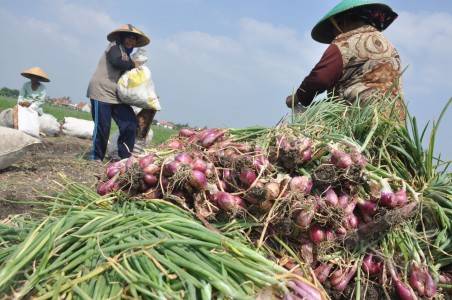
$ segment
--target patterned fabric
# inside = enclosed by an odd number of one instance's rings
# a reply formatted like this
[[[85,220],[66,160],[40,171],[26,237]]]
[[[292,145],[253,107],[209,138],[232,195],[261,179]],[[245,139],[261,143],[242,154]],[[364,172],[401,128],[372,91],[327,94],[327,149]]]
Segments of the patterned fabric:
[[[400,81],[401,71],[401,63],[399,55],[397,51],[394,47],[376,28],[366,25],[352,31],[337,36],[332,44],[336,45],[341,53],[343,62],[343,69],[342,76],[334,88],[334,93],[339,96],[353,103],[359,96],[361,102],[371,101],[375,96],[380,97],[384,95],[401,96],[401,85]],[[401,98],[397,101],[396,108],[399,114],[401,121],[405,119],[405,107]]]

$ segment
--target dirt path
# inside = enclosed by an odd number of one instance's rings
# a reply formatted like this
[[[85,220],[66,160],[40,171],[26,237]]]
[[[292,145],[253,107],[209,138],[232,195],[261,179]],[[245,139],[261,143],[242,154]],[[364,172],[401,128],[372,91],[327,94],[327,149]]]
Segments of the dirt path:
[[[20,203],[22,201],[38,200],[42,199],[42,194],[50,194],[55,192],[55,181],[62,182],[61,176],[65,176],[69,180],[93,186],[97,180],[96,175],[99,175],[103,169],[101,163],[89,161],[84,158],[90,149],[91,141],[70,137],[57,137],[53,138],[44,138],[42,144],[36,145],[29,149],[25,157],[17,163],[7,169],[0,171],[0,219],[5,218],[7,215],[28,212],[33,209],[33,205]]]

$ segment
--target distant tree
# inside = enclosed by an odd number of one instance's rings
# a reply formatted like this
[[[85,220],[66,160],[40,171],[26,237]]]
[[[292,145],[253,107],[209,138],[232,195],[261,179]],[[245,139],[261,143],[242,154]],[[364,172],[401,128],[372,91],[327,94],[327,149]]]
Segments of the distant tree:
[[[0,96],[15,98],[17,98],[19,95],[19,90],[15,89],[11,89],[6,87],[3,87],[0,91]]]

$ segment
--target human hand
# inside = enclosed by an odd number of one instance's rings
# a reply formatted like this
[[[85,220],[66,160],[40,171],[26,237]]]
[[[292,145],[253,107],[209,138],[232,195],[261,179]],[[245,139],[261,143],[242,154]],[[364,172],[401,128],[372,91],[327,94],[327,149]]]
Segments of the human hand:
[[[29,102],[23,101],[18,103],[20,104],[19,105],[23,107],[30,107],[31,103]]]

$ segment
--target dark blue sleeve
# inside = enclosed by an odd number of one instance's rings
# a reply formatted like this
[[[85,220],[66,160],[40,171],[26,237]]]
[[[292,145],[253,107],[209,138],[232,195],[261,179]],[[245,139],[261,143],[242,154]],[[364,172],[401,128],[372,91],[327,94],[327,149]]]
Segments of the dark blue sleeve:
[[[115,68],[120,70],[122,71],[126,71],[130,70],[134,68],[134,64],[128,55],[123,53],[119,47],[118,45],[115,45],[111,47],[107,53],[107,59]]]

